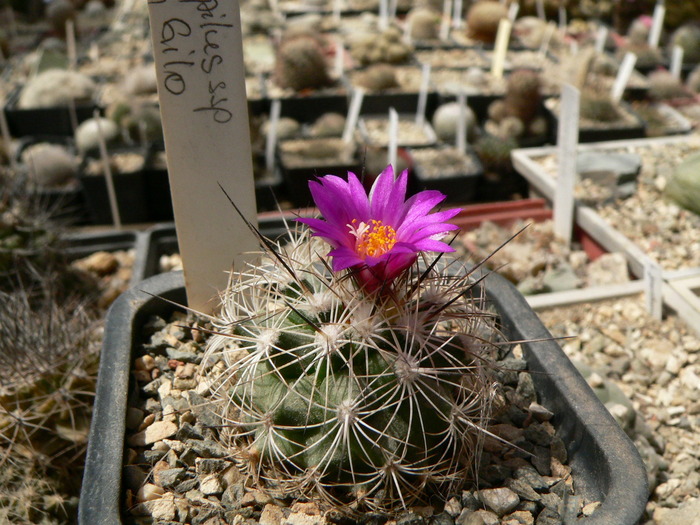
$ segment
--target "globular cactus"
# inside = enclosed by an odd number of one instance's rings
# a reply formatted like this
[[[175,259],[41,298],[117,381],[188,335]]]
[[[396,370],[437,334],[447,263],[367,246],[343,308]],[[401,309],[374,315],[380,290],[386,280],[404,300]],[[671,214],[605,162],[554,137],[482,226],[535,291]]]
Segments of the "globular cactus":
[[[94,81],[85,75],[77,72],[55,69],[49,69],[39,74],[27,83],[20,94],[18,107],[24,109],[69,106],[71,100],[78,102],[92,99],[96,89],[96,85]]]
[[[634,53],[637,57],[636,66],[644,68],[652,68],[661,64],[663,60],[662,54],[659,48],[651,47],[647,42],[639,43],[629,42],[621,46],[620,46],[616,55],[620,62],[628,52]]]
[[[683,59],[685,63],[695,64],[700,63],[700,26],[695,23],[689,23],[681,26],[672,34],[668,44],[670,52],[676,46],[680,46],[684,51]]]
[[[282,40],[277,53],[274,74],[274,80],[281,87],[300,91],[306,89],[316,89],[332,85],[332,80],[328,72],[328,65],[325,58],[322,45],[316,37],[306,34],[298,34]]]
[[[345,116],[338,113],[329,112],[322,115],[314,122],[310,129],[310,136],[315,137],[341,137],[344,131],[346,122]]]
[[[358,85],[372,92],[377,92],[399,87],[399,83],[397,77],[394,67],[388,64],[382,63],[377,63],[367,67],[367,69],[358,73],[355,78]]]
[[[455,102],[451,102],[442,105],[437,108],[432,119],[432,124],[436,134],[442,141],[454,143],[457,135],[457,130],[461,112],[459,103]],[[468,137],[473,136],[476,124],[476,117],[470,106],[465,106],[465,127]]]
[[[88,119],[82,122],[76,130],[75,135],[76,146],[80,152],[86,152],[91,150],[95,150],[99,147],[100,135],[104,138],[105,143],[110,144],[118,143],[121,139],[121,131],[117,123],[108,118],[100,117]]]
[[[78,157],[62,145],[42,142],[26,147],[21,156],[22,163],[27,167],[28,180],[41,187],[58,187],[75,180],[79,162]]]
[[[603,122],[612,122],[620,119],[620,111],[618,106],[611,98],[608,94],[603,94],[592,91],[586,91],[581,93],[580,102],[580,117],[588,119]]]
[[[433,9],[422,7],[416,7],[407,14],[407,22],[410,26],[410,37],[417,40],[433,40],[439,37],[441,14]]]
[[[366,65],[378,63],[399,64],[407,62],[411,58],[413,51],[413,47],[402,40],[403,36],[401,32],[398,28],[391,26],[379,34],[370,34],[363,37],[352,43],[350,49],[350,53],[353,59],[362,65]]]
[[[503,138],[490,135],[486,135],[478,140],[475,144],[475,149],[486,171],[493,172],[506,172],[512,170],[511,151],[517,147],[517,141],[512,137]]]
[[[223,360],[228,368],[214,380],[215,395],[221,399],[223,419],[231,430],[232,448],[260,486],[274,495],[298,494],[304,497],[323,498],[327,503],[348,512],[374,511],[393,512],[458,490],[473,470],[493,391],[489,365],[497,334],[491,316],[483,310],[480,296],[474,292],[469,270],[456,260],[422,254],[394,283],[382,280],[371,294],[358,284],[362,267],[336,273],[323,257],[328,245],[302,231],[285,246],[269,244],[261,263],[234,277],[223,297],[222,310],[203,363]],[[378,258],[400,234],[378,219],[368,224],[355,222],[359,254],[370,253]]]
[[[540,80],[539,73],[533,70],[523,69],[519,69],[510,74],[507,80],[506,94],[504,100],[508,116],[518,117],[526,126],[540,111],[540,103],[541,99],[540,88],[541,84]]]
[[[472,4],[467,15],[467,27],[469,36],[474,39],[488,43],[493,43],[495,40],[500,20],[507,17],[508,13],[507,8],[501,2],[494,0],[482,0]]]
[[[648,75],[649,87],[649,97],[656,100],[668,100],[672,99],[690,97],[690,95],[686,89],[682,81],[669,72],[664,70],[660,70],[652,72]]]

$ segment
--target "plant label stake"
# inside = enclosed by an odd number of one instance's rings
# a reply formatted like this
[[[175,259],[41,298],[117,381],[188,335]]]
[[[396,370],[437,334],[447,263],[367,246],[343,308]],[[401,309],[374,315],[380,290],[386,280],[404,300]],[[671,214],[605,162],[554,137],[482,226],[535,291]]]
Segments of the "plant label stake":
[[[420,85],[417,108],[415,120],[416,124],[423,126],[425,121],[425,117],[431,70],[431,65],[426,63],[422,65],[421,85]]]
[[[66,40],[66,44],[68,59],[68,66],[71,71],[75,70],[77,66],[76,38],[75,33],[75,26],[74,21],[69,19],[65,21]]]
[[[454,0],[453,8],[452,21],[452,27],[455,29],[461,29],[463,26],[463,0]]]
[[[647,311],[654,319],[661,320],[662,316],[663,293],[662,290],[663,283],[662,270],[659,264],[647,257],[644,261],[643,267],[643,271],[645,290],[645,300]]]
[[[680,79],[681,74],[684,50],[681,46],[675,45],[674,44],[671,58],[670,71],[676,79]]]
[[[564,31],[566,30],[567,24],[567,17],[566,8],[563,6],[559,6],[558,10],[558,14],[559,28]]]
[[[544,0],[536,0],[536,9],[537,17],[542,20],[545,20],[546,18],[545,10],[544,5]]]
[[[398,142],[398,127],[399,119],[397,111],[392,106],[389,110],[389,126],[388,133],[389,137],[388,148],[388,164],[392,165],[396,169]]]
[[[554,208],[553,213],[555,234],[566,242],[570,241],[573,229],[574,207],[574,191],[576,175],[576,161],[578,138],[579,119],[580,91],[570,84],[564,84],[562,88],[560,117],[557,134],[558,162],[558,176],[554,199]]]
[[[450,14],[452,10],[452,0],[443,0],[443,8],[439,33],[439,37],[441,41],[446,41],[449,36],[449,31],[451,22],[450,18]]]
[[[0,134],[2,137],[4,149],[13,171],[13,172],[17,173],[17,163],[15,157],[12,153],[11,142],[11,137],[8,124],[6,118],[5,113],[3,109],[6,103],[3,97],[0,101],[2,105],[0,108]]]
[[[494,77],[499,79],[503,77],[504,64],[512,25],[508,19],[504,18],[499,21],[499,24],[495,44],[491,72]]]
[[[648,45],[653,48],[658,48],[658,46],[663,25],[666,10],[663,0],[656,3],[653,14],[651,28],[648,37]]]
[[[256,238],[239,219],[226,194],[234,196],[238,208],[247,221],[257,226],[256,208],[243,57],[239,1],[219,2],[212,0],[185,1],[171,0],[149,0],[148,4],[171,191],[178,241],[184,268],[188,304],[192,308],[209,314],[216,305],[212,298],[228,284],[228,270],[242,271],[257,246]]]
[[[618,71],[618,73],[613,84],[611,92],[611,98],[615,103],[619,103],[633,71],[637,58],[635,54],[631,52],[627,52],[624,57]]]
[[[540,47],[538,52],[540,60],[544,60],[550,44],[552,38],[557,29],[555,22],[549,22],[546,27]]]
[[[335,22],[335,23],[339,25],[341,21],[341,16],[342,0],[335,0],[333,1],[332,10],[332,18]]]
[[[467,108],[466,95],[463,89],[460,88],[457,97],[459,109],[459,116],[456,131],[456,148],[462,153],[466,153],[467,145],[467,129],[466,120]]]
[[[596,53],[604,53],[605,44],[607,40],[608,33],[608,29],[605,25],[600,25],[596,31],[595,44],[595,49]]]
[[[275,148],[277,140],[277,132],[281,109],[281,101],[278,99],[273,99],[271,103],[270,115],[266,137],[266,148],[265,152],[266,168],[268,172],[272,173],[275,165]]]
[[[344,71],[344,67],[345,53],[344,46],[342,41],[339,37],[335,42],[334,72],[335,76],[340,79],[343,75]]]
[[[379,18],[378,25],[379,29],[383,31],[388,28],[389,8],[388,4],[388,0],[380,0],[379,5]]]
[[[345,143],[349,143],[352,141],[354,132],[357,125],[358,120],[364,96],[364,90],[361,88],[355,88],[353,92],[349,107],[342,139]]]
[[[515,2],[511,4],[510,5],[508,11],[508,18],[511,23],[512,23],[516,20],[520,7],[519,3]]]
[[[114,181],[109,160],[109,157],[104,136],[101,128],[99,111],[95,110],[93,114],[97,130],[97,135],[99,148],[108,196],[113,221],[115,229],[121,229],[121,219],[114,185]]]

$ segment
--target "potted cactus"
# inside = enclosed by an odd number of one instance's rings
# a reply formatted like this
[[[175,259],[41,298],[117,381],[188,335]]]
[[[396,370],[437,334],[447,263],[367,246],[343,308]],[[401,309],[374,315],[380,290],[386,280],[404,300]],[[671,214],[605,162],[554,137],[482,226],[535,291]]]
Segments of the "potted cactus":
[[[202,325],[192,333],[210,332],[198,371],[208,382],[211,399],[203,404],[199,397],[178,431],[172,413],[153,424],[173,439],[186,439],[183,448],[166,439],[156,445],[146,424],[128,437],[131,460],[160,457],[151,482],[144,477],[134,509],[168,517],[167,502],[182,501],[184,486],[220,495],[223,489],[192,479],[181,465],[191,464],[204,474],[225,465],[228,480],[220,515],[233,519],[245,511],[236,484],[239,466],[269,503],[263,512],[273,512],[275,498],[309,499],[337,522],[352,521],[368,510],[389,517],[428,500],[439,506],[473,474],[495,397],[492,357],[504,339],[521,342],[541,398],[554,412],[584,497],[602,502],[592,516],[580,523],[635,523],[646,502],[645,470],[633,446],[510,285],[446,255],[453,248],[435,237],[458,228],[448,222],[459,210],[429,211],[445,198],[437,191],[422,192],[404,201],[408,176],[405,171],[396,180],[389,168],[377,178],[368,197],[357,176],[327,176],[309,184],[322,218],[302,218],[300,230],[285,246],[261,239],[266,252],[261,263],[233,276],[208,330]],[[80,510],[80,523],[119,523],[125,499],[119,487],[133,485],[134,477],[117,484],[122,467],[131,362],[140,352],[144,327],[151,314],[172,311],[174,303],[183,301],[182,276],[166,273],[143,283],[146,293],[136,290],[122,297],[109,314],[104,349],[111,357],[102,361]],[[146,381],[155,376],[158,359],[141,356],[134,381]],[[202,408],[217,412],[210,428],[190,424]],[[218,429],[225,440],[207,451],[202,450],[203,437]],[[195,367],[179,363],[179,386],[185,389]],[[201,505],[193,514],[199,520],[210,514]],[[166,459],[161,444],[174,446]],[[162,487],[180,484],[173,494]],[[193,457],[198,449],[210,459]]]

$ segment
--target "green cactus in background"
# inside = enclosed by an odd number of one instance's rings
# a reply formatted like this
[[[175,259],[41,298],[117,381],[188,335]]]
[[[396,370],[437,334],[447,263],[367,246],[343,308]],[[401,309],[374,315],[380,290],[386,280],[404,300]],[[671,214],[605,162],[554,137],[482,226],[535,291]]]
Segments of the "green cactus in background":
[[[668,44],[670,52],[674,46],[679,46],[684,50],[683,61],[686,63],[695,64],[700,63],[700,27],[695,23],[689,23],[681,26],[672,34]]]
[[[492,315],[486,312],[468,269],[459,261],[421,254],[419,261],[385,290],[370,294],[359,288],[352,273],[334,273],[323,257],[328,245],[299,231],[286,246],[270,246],[261,263],[234,277],[223,297],[222,312],[204,362],[224,361],[227,369],[214,379],[216,396],[220,397],[224,421],[230,425],[232,446],[252,477],[272,494],[322,498],[329,504],[353,513],[365,510],[392,512],[430,499],[432,490],[440,489],[440,498],[454,493],[474,471],[484,425],[489,415],[493,389],[489,365],[497,336]],[[368,236],[377,235],[387,233],[381,227]]]
[[[580,103],[580,117],[602,122],[612,122],[620,119],[620,113],[617,103],[616,105],[608,94],[601,94],[591,91],[586,91],[581,94]]]

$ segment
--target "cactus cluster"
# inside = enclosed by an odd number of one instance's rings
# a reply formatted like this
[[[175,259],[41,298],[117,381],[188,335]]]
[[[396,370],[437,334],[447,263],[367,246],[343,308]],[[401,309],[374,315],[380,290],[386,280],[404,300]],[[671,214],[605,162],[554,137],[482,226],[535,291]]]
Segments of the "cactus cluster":
[[[411,58],[413,51],[413,47],[404,41],[402,32],[396,27],[392,26],[377,35],[373,33],[365,36],[352,43],[350,49],[350,54],[355,61],[362,65],[366,65],[378,63],[399,64],[407,62]]]
[[[367,510],[393,512],[431,498],[431,489],[440,488],[442,498],[458,490],[474,468],[493,392],[489,364],[497,335],[492,316],[485,311],[468,270],[460,263],[422,254],[417,263],[395,282],[388,293],[366,294],[348,272],[334,273],[322,255],[327,249],[319,239],[299,230],[286,246],[268,244],[262,263],[233,278],[222,300],[222,311],[203,363],[226,362],[226,372],[214,379],[216,395],[221,399],[223,419],[231,430],[230,443],[249,472],[271,494],[319,497],[350,512]],[[377,227],[374,235],[385,231]]]
[[[580,117],[586,119],[603,122],[614,122],[620,118],[620,111],[618,106],[611,98],[609,94],[599,93],[591,90],[587,90],[581,93],[580,102]]]
[[[489,107],[489,119],[485,124],[486,131],[498,137],[518,139],[528,137],[538,137],[547,133],[547,122],[542,114],[541,107],[540,81],[539,74],[534,70],[521,69],[513,72],[508,78],[505,99],[493,102]]]
[[[332,84],[322,44],[316,36],[309,34],[302,33],[292,35],[282,40],[277,51],[274,73],[274,81],[281,87],[301,91],[305,89],[316,89],[328,86]]]
[[[358,72],[355,78],[358,85],[372,92],[378,92],[399,87],[399,83],[397,77],[394,67],[388,64],[382,63],[369,65],[365,70]]]
[[[24,109],[69,106],[72,99],[78,102],[92,99],[97,89],[95,82],[87,76],[81,73],[57,69],[49,69],[39,74],[28,82],[23,89],[18,100],[18,107]]]

